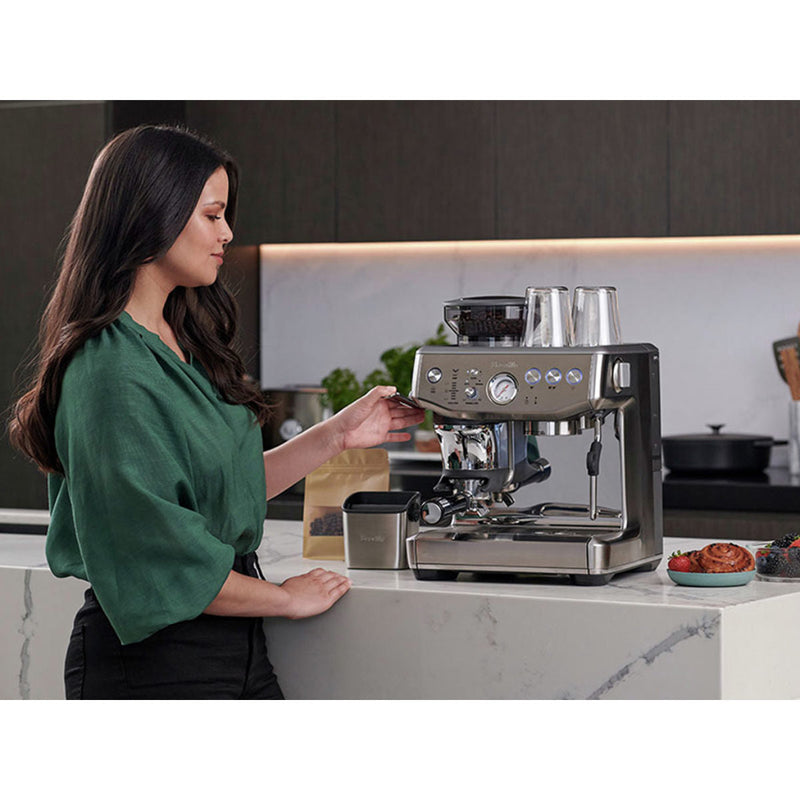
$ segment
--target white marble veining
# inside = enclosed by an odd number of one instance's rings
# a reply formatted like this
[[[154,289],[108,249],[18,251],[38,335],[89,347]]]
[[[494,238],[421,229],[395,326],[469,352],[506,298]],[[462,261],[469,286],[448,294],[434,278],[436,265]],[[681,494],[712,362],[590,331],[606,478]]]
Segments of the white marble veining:
[[[800,698],[800,644],[791,633],[800,614],[800,585],[753,580],[746,586],[710,589],[674,586],[663,565],[655,572],[620,575],[603,587],[577,587],[559,579],[417,581],[410,571],[347,570],[344,563],[301,558],[302,523],[269,520],[259,555],[266,578],[276,582],[319,566],[348,574],[354,584],[350,592],[325,615],[302,621],[272,619],[265,622],[271,657],[288,698],[485,699],[621,699]],[[0,698],[62,697],[61,668],[72,619],[81,602],[85,583],[53,578],[44,564],[44,536],[0,534]],[[698,540],[666,540],[664,552],[700,546]]]
[[[44,699],[63,698],[63,662],[73,618],[82,601],[85,584],[75,579],[56,579],[49,571],[44,560],[44,536],[0,534],[0,586],[0,699]]]

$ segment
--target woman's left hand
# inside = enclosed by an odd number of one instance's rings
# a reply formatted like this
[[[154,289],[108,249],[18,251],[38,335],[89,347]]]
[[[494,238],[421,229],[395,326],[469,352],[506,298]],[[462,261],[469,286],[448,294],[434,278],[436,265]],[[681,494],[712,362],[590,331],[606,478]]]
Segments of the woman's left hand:
[[[388,398],[398,390],[392,386],[378,386],[340,411],[330,419],[329,423],[336,432],[343,450],[355,448],[370,448],[386,442],[399,442],[408,441],[412,436],[407,432],[397,432],[404,428],[419,424],[424,420],[424,411],[408,407]]]

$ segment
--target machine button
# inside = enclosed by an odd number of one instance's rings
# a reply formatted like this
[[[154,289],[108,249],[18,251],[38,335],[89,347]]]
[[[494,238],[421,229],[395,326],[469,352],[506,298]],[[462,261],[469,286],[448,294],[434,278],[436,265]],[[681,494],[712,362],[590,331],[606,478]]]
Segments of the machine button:
[[[568,384],[575,385],[581,382],[583,377],[583,374],[581,370],[577,368],[572,368],[567,372],[566,379]]]
[[[551,368],[546,372],[545,377],[545,381],[550,385],[555,385],[559,383],[562,378],[562,374],[560,370],[556,368]]]
[[[478,395],[478,391],[475,387],[469,386],[464,390],[464,394],[467,399],[472,400],[476,399]]]
[[[624,389],[630,387],[631,383],[631,366],[629,362],[618,360],[613,364],[612,375],[612,383],[615,391],[619,393]]]
[[[504,405],[512,402],[517,395],[518,388],[516,381],[513,376],[507,373],[499,373],[492,378],[488,385],[488,393],[491,400],[497,404]]]
[[[468,377],[477,378],[481,372],[477,369],[472,368],[467,370],[467,375]]]
[[[426,375],[428,382],[433,384],[437,383],[441,380],[442,376],[442,371],[438,368],[434,367],[434,368],[429,369]]]
[[[530,368],[525,374],[525,381],[530,385],[535,385],[541,381],[542,375],[540,370],[536,368]]]

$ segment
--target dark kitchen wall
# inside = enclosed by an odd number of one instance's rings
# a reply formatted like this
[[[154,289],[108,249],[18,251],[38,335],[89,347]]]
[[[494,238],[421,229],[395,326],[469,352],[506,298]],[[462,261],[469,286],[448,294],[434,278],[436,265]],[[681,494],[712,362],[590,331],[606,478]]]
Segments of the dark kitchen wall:
[[[1,103],[0,109],[0,250],[3,254],[0,303],[0,402],[3,412],[3,435],[0,439],[0,507],[43,508],[47,505],[44,479],[33,466],[12,450],[5,435],[6,414],[22,375],[18,366],[31,355],[40,316],[53,281],[62,238],[78,202],[95,153],[103,144],[106,131],[106,111],[104,102],[88,103]]]
[[[3,254],[0,300],[0,401],[3,434],[0,438],[0,507],[25,508],[46,508],[47,500],[44,477],[9,445],[5,432],[8,410],[24,384],[37,335],[38,322],[52,287],[66,230],[79,201],[94,157],[111,133],[142,122],[184,122],[185,102],[78,102],[18,101],[0,103],[0,249]]]
[[[234,242],[241,245],[254,245],[270,242],[336,242],[335,195],[335,102],[297,101],[189,101],[186,105],[186,121],[190,127],[206,134],[234,156],[241,168],[240,191]]]
[[[382,101],[222,102],[187,102],[187,123],[208,133],[235,156],[242,167],[241,210],[235,236],[240,243],[431,240],[495,238],[495,101]]]
[[[242,167],[242,208],[236,234],[239,243],[405,241],[516,238],[555,238],[669,235],[669,103],[665,101],[380,101],[227,102],[188,101],[186,105],[187,122],[210,135],[236,156]]]
[[[65,233],[79,201],[95,155],[113,133],[141,123],[186,123],[186,101],[124,101],[96,102],[0,101],[0,204],[2,263],[2,290],[0,296],[0,407],[2,411],[2,434],[0,438],[0,508],[47,508],[45,477],[10,446],[5,431],[9,410],[31,370],[26,366],[34,353],[39,320],[53,284]],[[232,252],[227,264],[231,286],[240,293],[241,319],[240,350],[251,372],[257,375],[258,353],[257,263],[257,247],[241,247]]]
[[[79,201],[94,157],[110,136],[119,131],[143,123],[186,123],[186,101],[120,101],[96,102],[0,101],[0,204],[2,263],[2,288],[0,295],[0,409],[2,413],[2,434],[0,438],[0,508],[47,508],[46,481],[39,471],[12,449],[5,434],[9,408],[23,387],[29,370],[26,366],[34,353],[39,320],[53,284],[65,233]],[[230,285],[238,293],[240,304],[240,350],[251,373],[257,377],[258,361],[258,248],[251,246],[232,249],[226,264]]]
[[[258,243],[765,234],[798,233],[800,163],[793,157],[800,132],[800,101],[172,101],[0,102],[0,210],[2,214],[3,289],[0,298],[0,404],[7,409],[15,390],[14,372],[34,342],[37,322],[53,277],[61,239],[77,204],[94,155],[112,133],[143,122],[185,123],[211,137],[239,161],[242,175],[235,239],[226,268],[242,309],[241,351],[251,374],[258,378]],[[4,436],[0,442],[0,507],[40,508],[45,506],[44,484],[34,469],[13,454]]]
[[[794,234],[800,231],[800,162],[794,156],[800,132],[800,101],[187,101],[186,122],[208,133],[236,156],[242,166],[242,213],[236,236],[240,245],[267,242],[376,241]]]

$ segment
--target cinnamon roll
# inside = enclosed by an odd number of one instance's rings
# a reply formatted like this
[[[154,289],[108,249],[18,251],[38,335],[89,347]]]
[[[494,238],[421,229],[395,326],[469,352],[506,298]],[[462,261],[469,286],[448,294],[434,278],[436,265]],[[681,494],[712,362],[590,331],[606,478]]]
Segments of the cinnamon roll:
[[[690,562],[691,567],[689,572],[695,573],[699,573],[704,572],[703,568],[699,565],[699,560],[700,550],[692,550],[685,554],[688,558]]]
[[[703,571],[709,573],[722,573],[748,571],[755,568],[754,556],[746,548],[730,543],[724,543],[720,542],[707,545],[698,552],[697,562]]]

